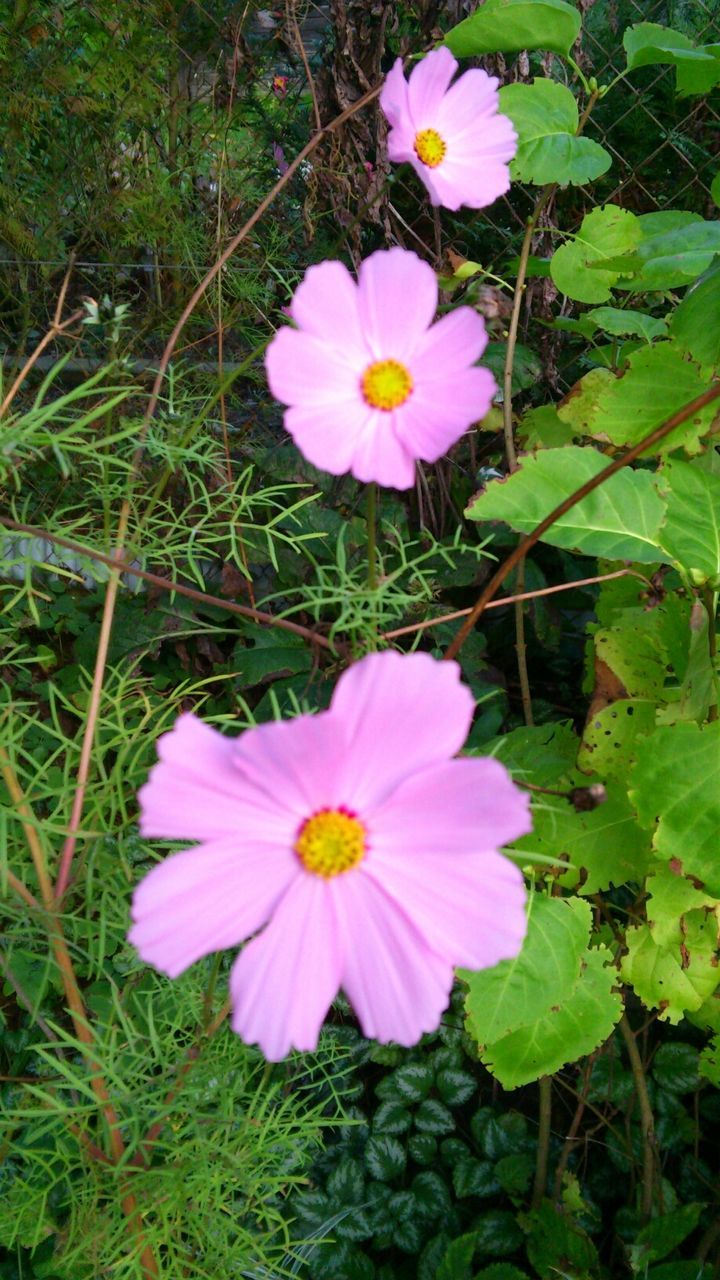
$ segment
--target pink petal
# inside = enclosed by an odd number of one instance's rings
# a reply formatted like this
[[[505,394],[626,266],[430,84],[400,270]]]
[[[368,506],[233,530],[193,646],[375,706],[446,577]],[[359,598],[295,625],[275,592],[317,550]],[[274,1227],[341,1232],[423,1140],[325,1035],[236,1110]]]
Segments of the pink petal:
[[[245,732],[234,744],[234,761],[240,777],[253,785],[278,812],[292,815],[294,819],[290,844],[294,842],[297,824],[319,808],[348,804],[349,796],[343,773],[344,733],[336,718],[325,712],[312,715],[303,715],[291,720],[265,723]]]
[[[429,190],[432,204],[441,205],[453,211],[464,205],[473,208],[482,208],[491,204],[510,188],[509,166],[496,162],[488,163],[486,159],[466,163],[455,162],[447,158],[435,169],[429,170],[423,166],[424,172],[420,172],[417,164],[413,165],[420,174]]]
[[[412,147],[415,131],[410,127],[407,85],[403,69],[403,63],[401,58],[397,58],[391,70],[387,75],[379,99],[381,108],[393,130],[406,138]]]
[[[437,129],[445,139],[454,139],[467,132],[477,139],[479,135],[484,140],[486,128],[490,127],[487,118],[499,113],[498,78],[488,75],[484,70],[470,69],[462,74],[448,90],[440,105],[437,118]],[[477,127],[482,118],[482,133]]]
[[[460,683],[460,668],[455,662],[440,662],[423,653],[403,655],[390,651],[368,655],[354,664],[342,674],[333,694],[330,714],[341,726],[346,739],[347,804],[361,811],[368,805],[379,805],[402,780],[431,764],[447,761],[464,744],[472,719],[475,703],[469,689]]]
[[[487,335],[483,318],[470,307],[462,306],[439,319],[421,338],[414,352],[411,371],[416,381],[419,377],[425,382],[441,379],[454,372],[466,369],[479,359],[487,344]]]
[[[287,405],[327,406],[351,400],[359,395],[358,387],[362,369],[353,364],[350,356],[341,355],[336,347],[315,336],[286,326],[278,331],[267,349],[265,361],[270,390],[275,398]]]
[[[359,307],[362,326],[375,359],[406,359],[433,319],[437,307],[438,293],[437,280],[431,267],[411,251],[396,247],[389,250],[378,250],[362,262],[359,272]]]
[[[230,983],[233,1006],[232,1027],[247,1043],[257,1043],[270,1061],[282,1060],[292,1048],[309,1052],[316,1047],[321,1025],[340,984],[341,944],[328,883],[313,875],[301,875],[280,903],[266,929],[243,949],[233,966]]]
[[[495,850],[532,830],[528,795],[515,785],[504,766],[490,757],[473,757],[435,763],[400,782],[382,804],[367,814],[372,852],[389,856],[397,848],[412,849],[413,855],[461,853],[466,854]]]
[[[448,1003],[453,979],[452,965],[429,948],[404,911],[367,874],[347,875],[342,884],[333,885],[339,926],[344,945],[341,985],[350,1000],[365,1035],[383,1042],[393,1041],[406,1046],[416,1043],[423,1033],[435,1030]]]
[[[235,833],[240,829],[251,828],[253,840],[275,842],[284,838],[288,825],[277,805],[270,803],[263,793],[243,782],[233,762],[237,739],[226,737],[190,713],[179,716],[172,731],[161,736],[156,746],[161,761],[152,769],[148,782],[139,790],[140,830],[143,836],[170,839],[210,839]]]
[[[495,852],[435,853],[418,852],[412,835],[396,840],[393,851],[373,853],[363,866],[364,874],[375,881],[387,895],[391,895],[425,940],[428,947],[453,965],[478,969],[492,966],[519,953],[527,929],[525,884],[521,872],[509,859]]]
[[[353,357],[366,362],[371,358],[361,330],[358,311],[357,287],[349,271],[341,262],[328,260],[309,267],[293,296],[291,307],[292,317],[302,330],[347,353],[352,349]]]
[[[171,855],[155,866],[138,885],[133,896],[132,916],[134,923],[128,936],[143,960],[173,978],[202,956],[236,945],[263,925],[272,913],[279,899],[295,878],[302,874],[290,845],[274,847],[262,843],[256,847],[246,831],[237,835]]]
[[[398,434],[405,445],[417,457],[429,462],[434,462],[459,440],[467,428],[487,414],[497,389],[494,378],[485,368],[470,368],[461,373],[453,373],[444,384],[441,379],[420,383],[418,378],[412,398],[402,407],[402,417],[398,414]]]
[[[375,482],[386,488],[405,489],[411,488],[415,481],[415,453],[401,442],[395,425],[401,417],[403,409],[393,412],[375,412],[367,423],[364,430],[356,437],[351,468],[352,474],[363,482]]]
[[[428,53],[413,69],[409,77],[408,92],[408,103],[410,113],[416,132],[428,127],[437,127],[438,114],[444,96],[459,65],[448,48],[442,46]]]
[[[375,430],[374,423],[379,414],[367,406],[358,395],[354,400],[323,406],[293,406],[285,411],[284,424],[303,456],[316,467],[337,476],[350,473],[357,442],[367,433]]]

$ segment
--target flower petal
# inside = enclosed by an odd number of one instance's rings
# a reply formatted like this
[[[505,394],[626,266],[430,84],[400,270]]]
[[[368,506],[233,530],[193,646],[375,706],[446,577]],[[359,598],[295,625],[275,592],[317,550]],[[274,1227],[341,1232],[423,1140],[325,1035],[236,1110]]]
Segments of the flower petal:
[[[422,336],[414,352],[411,371],[415,380],[420,380],[424,383],[446,378],[448,374],[463,370],[475,364],[484,351],[488,341],[483,318],[470,307],[461,306],[440,319]]]
[[[244,830],[249,832],[253,843],[281,841],[288,825],[277,805],[271,804],[262,792],[244,782],[233,762],[238,738],[228,738],[189,713],[179,716],[172,730],[158,738],[157,749],[160,760],[151,771],[149,780],[139,791],[141,835],[152,838],[208,840]]]
[[[351,471],[353,457],[359,440],[374,429],[373,423],[378,414],[367,406],[358,395],[357,399],[324,406],[297,405],[285,410],[284,425],[304,457],[316,467],[337,476],[346,474]]]
[[[136,887],[132,908],[133,925],[128,936],[143,960],[174,978],[202,956],[237,945],[264,924],[287,888],[302,872],[290,846],[248,848],[244,834],[241,839],[229,837],[169,856],[155,866]]]
[[[431,764],[446,761],[456,753],[465,741],[474,712],[474,701],[470,690],[460,683],[460,668],[455,662],[440,662],[423,653],[405,654],[387,651],[368,655],[345,671],[338,682],[332,698],[330,715],[341,724],[347,745],[345,750],[348,803],[362,811],[369,805],[379,805],[402,780]]]
[[[265,360],[268,381],[272,396],[287,405],[330,406],[359,397],[359,382],[362,371],[353,363],[350,355],[342,355],[336,347],[313,335],[285,326],[277,332],[267,350]]]
[[[298,824],[319,808],[348,804],[349,799],[343,773],[344,732],[336,718],[327,713],[300,716],[291,720],[264,723],[245,732],[234,744],[234,762],[240,777],[254,786],[279,813],[291,815],[294,820],[290,842],[292,847]]]
[[[409,137],[411,146],[414,134],[410,128],[407,83],[403,69],[403,63],[401,58],[397,58],[391,70],[387,75],[381,92],[379,101],[383,112],[392,128],[403,135]]]
[[[364,873],[390,895],[424,938],[428,947],[453,965],[477,969],[489,967],[519,954],[527,928],[525,887],[522,873],[509,859],[495,852],[437,853],[418,853],[412,833],[406,833],[405,838],[397,840],[392,851],[374,854],[364,865]]]
[[[398,415],[398,434],[409,451],[426,462],[434,462],[459,440],[467,428],[487,414],[497,388],[492,374],[484,368],[471,368],[452,374],[444,384],[440,379],[418,382],[412,397],[403,407],[402,418]]]
[[[386,488],[405,489],[411,488],[415,481],[415,453],[400,440],[396,425],[401,419],[404,408],[393,412],[376,411],[368,421],[364,429],[355,440],[351,470],[357,479],[367,483],[373,481]]]
[[[404,911],[367,874],[348,875],[342,884],[333,885],[338,920],[344,945],[341,985],[350,1000],[365,1035],[383,1042],[393,1041],[406,1046],[416,1043],[423,1033],[433,1031],[439,1024],[442,1013],[448,1004],[453,980],[452,965],[429,948]]]
[[[458,67],[457,62],[448,48],[443,46],[427,54],[413,69],[409,77],[408,92],[408,105],[413,124],[417,132],[427,127],[437,127],[438,115],[443,98]]]
[[[515,785],[504,766],[489,756],[443,761],[416,772],[398,785],[382,804],[367,814],[372,850],[388,856],[397,848],[412,849],[413,855],[462,853],[467,854],[495,850],[529,832],[532,828],[528,795]]]
[[[461,161],[446,159],[436,169],[420,171],[417,164],[413,166],[423,179],[431,195],[431,204],[440,204],[453,211],[464,205],[471,208],[482,208],[491,204],[510,188],[510,175],[508,165],[495,160],[488,162],[487,155],[471,160],[464,156]]]
[[[486,129],[493,129],[488,118],[499,114],[499,79],[480,69],[470,69],[462,74],[448,90],[444,96],[438,111],[437,122],[438,131],[450,142],[467,133],[484,141]],[[479,120],[483,119],[482,130],[478,128]],[[501,117],[510,124],[508,117]]]
[[[279,904],[268,927],[244,948],[233,966],[230,983],[233,1006],[232,1027],[247,1043],[258,1043],[268,1060],[277,1061],[285,1057],[291,1048],[306,1051],[315,1049],[324,1017],[339,988],[341,968],[341,942],[331,896],[326,881],[311,875],[301,875]]]
[[[431,267],[413,252],[397,246],[389,250],[378,250],[362,262],[358,275],[360,317],[364,332],[375,359],[406,359],[431,322],[437,309],[438,289],[436,277]]]
[[[301,329],[335,348],[348,353],[352,350],[354,358],[367,361],[371,358],[361,329],[358,310],[357,286],[346,266],[338,261],[327,260],[308,268],[302,281],[294,293],[291,305],[292,316]]]

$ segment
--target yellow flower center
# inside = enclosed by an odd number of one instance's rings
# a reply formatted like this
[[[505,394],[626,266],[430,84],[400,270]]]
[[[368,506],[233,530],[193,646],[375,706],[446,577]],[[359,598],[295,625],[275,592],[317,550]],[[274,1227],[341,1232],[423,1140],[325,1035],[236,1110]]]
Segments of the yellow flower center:
[[[417,133],[414,140],[414,149],[421,162],[431,168],[437,167],[445,156],[447,148],[445,141],[436,130],[429,128]]]
[[[401,363],[392,359],[373,362],[364,372],[361,383],[362,393],[366,402],[374,408],[389,411],[394,409],[405,403],[413,390],[413,381],[409,370]]]
[[[365,831],[360,821],[346,809],[322,809],[305,821],[300,828],[294,847],[295,851],[306,870],[327,879],[350,870],[362,861],[366,851]]]

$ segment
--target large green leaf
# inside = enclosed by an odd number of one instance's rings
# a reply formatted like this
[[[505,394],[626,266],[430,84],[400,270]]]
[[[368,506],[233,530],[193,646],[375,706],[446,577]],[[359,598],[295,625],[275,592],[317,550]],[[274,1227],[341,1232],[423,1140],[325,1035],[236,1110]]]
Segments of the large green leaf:
[[[714,255],[720,251],[720,221],[695,221],[688,225],[654,234],[646,234],[640,243],[630,251],[610,257],[604,253],[598,254],[596,258],[587,260],[590,271],[597,271],[604,277],[609,269],[618,273],[617,287],[634,292],[680,288],[689,284],[710,267]]]
[[[650,1008],[659,1008],[661,1018],[672,1023],[678,1023],[686,1012],[698,1010],[712,994],[718,984],[717,953],[717,920],[703,912],[692,912],[677,922],[676,937],[670,942],[657,944],[648,925],[644,924],[627,929],[625,940],[627,951],[622,960],[621,971],[623,979],[632,986],[639,997]]]
[[[588,904],[579,899],[546,898],[536,895],[532,900],[526,939],[519,956],[477,973],[461,969],[458,974],[467,985],[466,1005],[468,1029],[481,1046],[496,1041],[518,1027],[530,1024],[539,1016],[567,999],[576,984],[583,955],[586,950],[592,916]]]
[[[641,23],[626,29],[623,40],[626,51],[628,71],[645,65],[674,65],[677,69],[677,88],[680,95],[708,93],[720,80],[720,62],[710,48],[696,47],[690,39],[681,32],[653,23]]]
[[[561,0],[487,0],[483,6],[447,33],[444,41],[457,57],[469,57],[496,52],[515,52],[526,49],[540,49],[567,55],[578,36],[581,24],[580,14],[575,7]]]
[[[646,909],[647,922],[654,941],[661,946],[671,946],[677,942],[682,919],[690,912],[702,911],[706,907],[715,909],[717,901],[694,884],[669,864],[661,863],[656,865],[646,884],[648,899]]]
[[[667,502],[666,516],[660,532],[660,540],[671,559],[687,573],[695,585],[709,583],[714,587],[720,584],[720,476],[688,463],[672,460],[665,465],[658,477],[658,483]]]
[[[599,144],[587,138],[575,136],[579,120],[576,100],[568,88],[554,80],[537,78],[530,84],[511,84],[500,89],[500,110],[512,120],[518,135],[518,150],[511,164],[511,175],[514,179],[539,185],[551,183],[582,185],[597,178],[611,166],[611,155]]]
[[[641,823],[651,827],[657,822],[653,843],[659,856],[699,882],[714,897],[720,897],[720,721],[699,728],[694,722],[659,727],[646,741],[645,748],[632,774],[630,793]]]
[[[485,1049],[481,1054],[482,1060],[506,1089],[512,1089],[558,1071],[561,1067],[591,1053],[608,1038],[622,1014],[622,1000],[613,987],[617,980],[617,973],[609,964],[610,954],[603,947],[585,953],[581,966],[581,971],[570,993],[563,1001],[528,1025],[521,1027]]]
[[[549,529],[542,539],[552,545],[577,550],[589,555],[651,563],[664,557],[658,547],[659,530],[665,507],[655,490],[650,473],[625,468],[584,498]],[[486,490],[471,502],[466,513],[469,518],[477,520],[502,520],[519,532],[528,533],[562,501],[607,465],[607,461],[593,448],[567,446],[560,449],[547,449],[523,460],[518,470],[503,481],[491,481]]]
[[[668,341],[642,347],[630,356],[625,370],[619,377],[607,370],[593,370],[580,381],[558,408],[558,415],[578,433],[620,446],[636,444],[667,418],[708,389],[708,376],[701,367],[686,357],[674,342]],[[669,434],[652,452],[663,453],[682,447],[689,453],[698,451],[700,438],[709,430],[718,407],[711,403]]]
[[[594,809],[578,812],[567,800],[543,796],[543,803],[534,810],[532,834],[517,842],[517,847],[521,852],[525,848],[569,862],[573,867],[559,880],[565,887],[579,886],[577,891],[588,896],[607,889],[612,885],[620,886],[628,882],[642,883],[650,860],[651,853],[648,835],[640,828],[622,785],[609,781],[605,801]]]
[[[701,364],[716,369],[720,366],[720,266],[715,266],[687,292],[672,316],[670,323],[670,332],[681,349]]]
[[[607,306],[600,306],[588,311],[583,319],[592,321],[596,326],[612,336],[639,336],[649,343],[655,338],[663,336],[667,333],[667,324],[664,319],[651,316],[645,312],[629,309],[623,309]]]
[[[635,249],[642,241],[642,228],[634,213],[609,203],[585,216],[577,235],[559,248],[552,257],[550,267],[552,279],[560,291],[576,301],[591,303],[603,303],[611,297],[611,289],[620,278],[621,271],[611,268],[603,270],[596,265],[603,259],[613,260]]]

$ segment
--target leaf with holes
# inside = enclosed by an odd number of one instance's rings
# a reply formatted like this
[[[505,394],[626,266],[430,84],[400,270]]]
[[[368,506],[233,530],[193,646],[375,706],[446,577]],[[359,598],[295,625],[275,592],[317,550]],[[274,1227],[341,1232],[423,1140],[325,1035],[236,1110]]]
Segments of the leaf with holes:
[[[543,536],[543,541],[555,546],[576,550],[589,555],[651,563],[663,558],[658,545],[659,528],[664,514],[664,504],[655,490],[649,473],[625,468],[589,494],[552,525]],[[502,481],[491,481],[484,492],[472,501],[466,512],[468,518],[478,520],[502,520],[520,533],[530,532],[558,505],[583,484],[605,468],[607,461],[592,447],[567,446],[563,448],[541,450],[536,456],[523,458],[517,471]]]
[[[514,1029],[532,1023],[538,1015],[563,1002],[573,989],[587,945],[591,920],[589,905],[578,899],[549,899],[537,895],[532,899],[528,922],[528,930],[521,952],[511,960],[503,961],[491,968],[477,972],[461,969],[458,974],[467,987],[465,1001],[468,1031],[481,1046],[495,1041]]]
[[[563,1066],[591,1053],[608,1038],[622,1014],[622,1002],[619,994],[612,989],[618,978],[612,966],[610,953],[603,947],[585,953],[579,975],[569,995],[532,1023],[522,1027],[493,1044],[488,1044],[481,1053],[481,1059],[506,1089],[512,1089],[554,1073]]]
[[[718,855],[718,832],[720,828],[720,721],[702,727],[689,723],[660,727],[647,739],[641,756],[632,773],[630,795],[642,824],[655,828],[653,843],[659,856],[698,881],[714,898],[720,898],[720,859]]]
[[[718,985],[717,948],[717,921],[715,916],[695,911],[677,920],[673,939],[659,946],[647,924],[628,928],[625,939],[627,951],[621,962],[621,973],[624,981],[631,985],[640,999],[650,1008],[659,1008],[660,1018],[671,1023],[678,1023],[686,1012],[699,1009]]]
[[[559,290],[574,300],[589,303],[603,303],[611,297],[611,290],[620,278],[623,269],[599,269],[599,259],[614,259],[633,250],[641,243],[643,236],[641,224],[634,214],[615,205],[609,204],[586,215],[576,236],[557,249],[551,260],[551,277]]]
[[[611,166],[611,155],[594,140],[576,136],[579,118],[576,100],[568,88],[554,80],[537,78],[530,84],[513,84],[502,87],[499,92],[500,110],[511,119],[518,135],[518,149],[511,166],[511,176],[516,180],[541,185],[551,183],[582,185],[597,178]]]
[[[457,57],[473,57],[489,53],[539,49],[567,55],[578,36],[581,24],[580,15],[575,7],[561,0],[486,0],[482,7],[447,33],[444,41]]]
[[[621,782],[626,779],[628,770],[645,750],[648,736],[654,731],[656,722],[656,702],[640,699],[619,699],[613,703],[593,713],[586,724],[580,749],[578,753],[578,767],[582,770]]]

